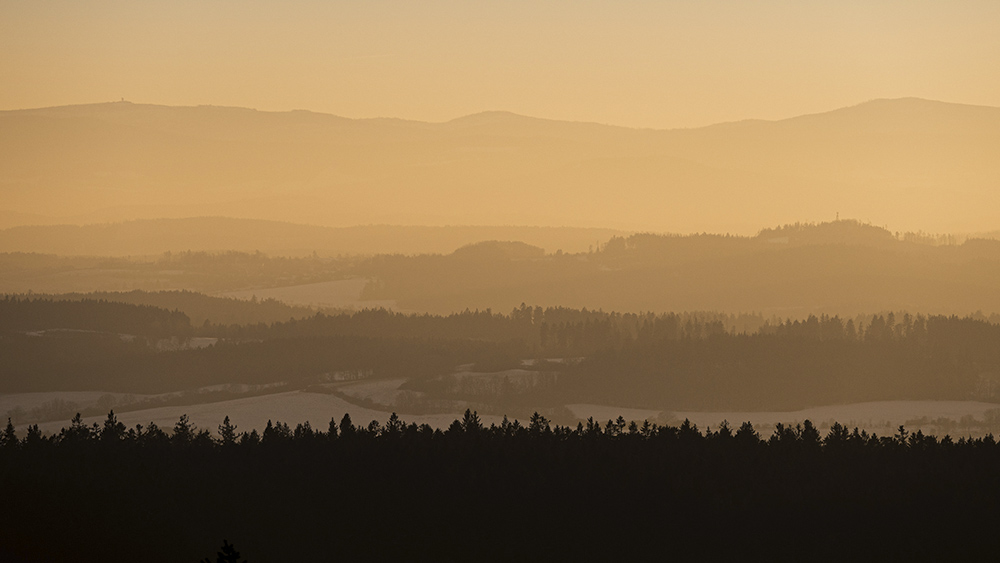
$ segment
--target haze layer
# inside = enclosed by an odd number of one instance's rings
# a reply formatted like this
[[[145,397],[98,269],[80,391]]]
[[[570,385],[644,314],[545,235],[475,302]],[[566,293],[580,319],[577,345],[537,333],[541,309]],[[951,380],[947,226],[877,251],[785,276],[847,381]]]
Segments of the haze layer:
[[[1000,106],[1000,74],[995,71],[1000,54],[1000,11],[996,2],[981,0],[935,2],[842,0],[835,2],[765,0],[749,3],[714,0],[691,2],[652,0],[572,0],[480,2],[433,0],[243,2],[238,0],[151,2],[46,0],[0,2],[0,110],[126,99],[168,105],[214,104],[272,110],[307,109],[352,117],[397,117],[437,122],[485,110],[505,110],[542,117],[657,128],[690,127],[749,118],[778,119],[851,105],[870,99],[910,96],[993,106]]]
[[[336,226],[376,223],[431,225],[460,224],[612,227],[633,230],[753,233],[763,225],[832,219],[838,214],[910,231],[986,231],[1000,223],[997,189],[1000,174],[1000,109],[913,99],[875,101],[830,112],[777,121],[746,121],[696,129],[656,131],[537,119],[501,112],[481,113],[439,124],[387,119],[355,120],[308,112],[272,113],[220,107],[171,107],[118,103],[0,112],[0,158],[3,225],[211,215],[278,220]]]

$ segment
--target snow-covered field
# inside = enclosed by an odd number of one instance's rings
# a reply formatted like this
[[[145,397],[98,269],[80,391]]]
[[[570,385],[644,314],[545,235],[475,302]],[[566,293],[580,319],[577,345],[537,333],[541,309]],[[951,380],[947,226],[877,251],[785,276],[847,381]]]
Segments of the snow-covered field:
[[[517,381],[536,378],[541,372],[522,369],[511,369],[493,372],[478,372],[465,369],[467,370],[456,370],[452,375],[457,379],[473,378],[484,379],[493,379],[500,380],[504,378]]]
[[[627,420],[658,422],[676,425],[687,419],[703,430],[708,427],[717,428],[724,420],[734,428],[749,420],[760,433],[769,434],[777,423],[796,424],[808,420],[821,429],[827,429],[834,421],[853,429],[854,427],[883,435],[893,433],[901,424],[911,431],[921,430],[937,434],[941,433],[942,422],[949,423],[947,430],[955,435],[978,434],[986,432],[1000,433],[1000,404],[971,401],[885,401],[814,407],[796,411],[778,412],[733,412],[661,411],[621,408],[603,405],[577,404],[567,406],[578,418],[585,419],[590,417],[603,422],[621,415]],[[978,423],[978,428],[971,428]]]
[[[94,391],[72,392],[44,392],[0,394],[0,416],[11,419],[17,426],[35,422],[69,419],[76,413],[95,408],[105,412],[112,409],[119,411],[138,408],[140,403],[154,403],[168,401],[193,403],[198,401],[198,396],[210,393],[227,393],[236,394],[259,393],[275,387],[280,387],[284,383],[262,384],[220,384],[189,390],[151,395]]]
[[[374,420],[384,424],[391,413],[369,409],[351,404],[333,395],[300,391],[293,391],[205,404],[160,407],[117,414],[118,420],[130,428],[138,424],[146,425],[151,421],[165,429],[171,429],[181,415],[186,414],[198,429],[207,429],[215,433],[226,415],[238,427],[238,431],[261,430],[266,426],[268,420],[285,422],[291,426],[308,421],[313,428],[326,430],[332,417],[339,422],[345,413],[350,415],[355,425],[367,424]],[[454,420],[461,418],[462,414],[457,412],[446,414],[412,415],[399,415],[403,421],[409,423],[428,424],[436,428],[446,429]],[[44,433],[55,433],[69,424],[69,419],[38,424]],[[485,425],[501,422],[502,417],[479,415]],[[104,422],[105,416],[97,416],[84,419],[87,424]]]
[[[5,394],[0,394],[0,415],[6,417],[11,416],[12,411],[18,411],[28,413],[35,409],[54,407],[61,405],[78,410],[94,407],[105,404],[112,406],[123,401],[142,400],[148,396],[142,395],[129,395],[121,393],[114,393],[84,391],[80,392],[48,392]]]
[[[567,404],[566,408],[571,411],[576,418],[584,420],[592,417],[595,421],[604,423],[610,420],[615,420],[620,416],[624,418],[628,421],[642,422],[646,420],[660,424],[667,422],[667,420],[661,420],[663,413],[660,411],[641,409],[623,408],[603,405],[585,404]],[[670,413],[666,413],[668,417]]]
[[[379,405],[396,405],[400,396],[415,393],[411,391],[402,391],[398,388],[408,380],[404,379],[373,379],[337,386],[338,390],[349,397],[369,400]]]
[[[167,339],[160,339],[155,344],[158,351],[170,351],[192,349],[203,349],[215,345],[219,339],[212,337],[196,337],[182,338],[175,337]]]
[[[568,404],[567,408],[580,421],[591,417],[602,423],[622,417],[629,421],[676,425],[687,419],[702,429],[716,429],[725,420],[735,429],[748,420],[765,437],[772,432],[776,423],[795,424],[810,420],[823,432],[834,422],[883,435],[893,434],[901,424],[909,430],[941,435],[947,433],[954,436],[1000,434],[1000,404],[971,401],[886,401],[815,407],[796,411],[774,412],[731,412],[661,411],[590,404]],[[154,422],[165,429],[172,428],[182,414],[187,414],[197,427],[215,431],[226,415],[243,430],[264,429],[268,420],[285,422],[292,426],[307,421],[315,428],[326,429],[331,418],[341,419],[348,412],[355,424],[367,424],[373,420],[385,423],[394,405],[404,405],[400,395],[421,393],[398,390],[404,379],[363,381],[337,386],[340,391],[353,398],[371,400],[383,410],[355,405],[327,392],[289,391],[209,403],[156,407],[118,413],[118,419],[129,427]],[[0,395],[0,414],[15,417],[15,425],[22,430],[32,419],[24,417],[37,408],[62,417],[38,424],[44,432],[53,433],[66,426],[74,413],[89,408],[124,408],[144,400],[164,397],[98,392],[54,392]],[[450,412],[443,414],[399,415],[405,421],[445,428],[462,416],[462,402],[446,402],[437,406]],[[189,392],[194,402],[199,392],[218,391],[240,392],[261,391],[257,386],[220,386]],[[480,414],[483,424],[500,423],[503,417]],[[104,415],[85,418],[87,424],[103,422]],[[183,393],[173,393],[170,398],[183,397]]]
[[[390,300],[376,301],[361,300],[361,293],[366,283],[366,279],[348,279],[273,288],[234,291],[223,293],[222,296],[240,299],[250,299],[254,297],[261,299],[272,298],[291,305],[302,305],[306,306],[350,309],[379,308],[395,309],[396,305],[395,301]]]

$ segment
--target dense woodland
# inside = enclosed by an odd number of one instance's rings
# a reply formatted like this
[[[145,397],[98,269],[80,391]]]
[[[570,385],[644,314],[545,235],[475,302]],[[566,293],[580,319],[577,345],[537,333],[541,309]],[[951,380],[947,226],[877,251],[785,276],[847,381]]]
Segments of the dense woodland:
[[[44,294],[36,293],[9,296],[36,300],[40,299],[60,301],[109,301],[139,305],[148,305],[182,313],[187,316],[192,326],[199,327],[205,324],[241,325],[266,324],[314,316],[318,310],[310,307],[289,305],[275,299],[255,299],[246,300],[212,296],[188,290],[158,291],[133,290],[120,292],[107,291],[101,292],[54,294]],[[81,319],[76,322],[87,322]]]
[[[328,428],[270,422],[265,429],[198,429],[183,416],[173,428],[123,427],[111,412],[104,425],[86,426],[79,415],[58,434],[44,435],[36,424],[0,433],[0,484],[8,510],[0,511],[0,559],[6,561],[209,560],[226,539],[250,562],[300,560],[628,560],[660,554],[686,560],[980,560],[993,554],[1000,483],[1000,447],[991,435],[977,440],[906,432],[877,436],[835,425],[824,436],[811,422],[762,435],[748,424],[700,430],[690,425],[574,420],[564,405],[586,403],[668,412],[690,410],[763,411],[867,401],[912,399],[1000,401],[1000,316],[928,314],[934,307],[863,308],[851,295],[878,295],[933,296],[940,307],[995,310],[984,297],[1000,272],[999,242],[947,241],[843,222],[830,226],[790,226],[746,237],[636,235],[616,238],[591,252],[547,254],[530,245],[495,242],[464,247],[449,255],[385,256],[345,260],[181,253],[145,261],[2,255],[28,277],[70,271],[123,272],[158,283],[181,280],[196,288],[259,287],[369,276],[368,295],[460,311],[444,314],[404,313],[378,309],[320,312],[267,300],[241,301],[182,291],[0,296],[0,393],[83,390],[137,394],[179,392],[223,384],[249,384],[257,389],[337,391],[341,376],[407,380],[400,388],[418,398],[396,411],[405,417],[466,404],[483,414],[510,415],[503,424],[485,427],[473,411],[444,430],[404,423],[394,414],[381,421],[355,421],[332,412]],[[594,291],[642,300],[651,283],[662,299],[643,309],[557,306],[535,287],[587,303]],[[740,303],[806,302],[818,295],[835,295],[829,313],[799,315],[766,307],[741,309]],[[506,292],[520,304],[500,309],[450,306]],[[678,306],[679,313],[663,312],[665,305],[698,303],[714,294],[718,308]],[[197,401],[233,399],[229,391],[211,391]],[[139,401],[122,408],[157,406]]]
[[[64,301],[9,297],[0,300],[0,352],[6,360],[0,366],[2,389],[7,392],[74,390],[161,393],[228,383],[309,385],[329,380],[334,373],[353,372],[376,378],[407,378],[409,389],[449,399],[472,401],[490,413],[510,414],[574,403],[591,403],[662,410],[790,410],[826,404],[903,399],[997,400],[1000,392],[1000,326],[985,318],[881,314],[846,319],[824,316],[786,322],[759,316],[704,313],[643,315],[522,306],[506,314],[473,310],[447,316],[411,315],[375,310],[312,317],[268,324],[191,326],[185,315],[153,307],[92,300]],[[529,387],[515,389],[501,377],[476,390],[461,386],[449,376],[461,364],[483,373],[517,368],[552,372]],[[219,339],[208,348],[163,350],[156,345],[164,339],[180,341],[192,335]],[[525,361],[558,359],[561,363],[538,361],[527,367]]]
[[[845,561],[983,560],[995,555],[996,499],[1000,493],[1000,447],[992,436],[976,439],[925,436],[901,428],[892,436],[876,436],[835,425],[824,437],[809,422],[761,436],[750,424],[702,431],[687,423],[677,426],[588,421],[575,427],[553,426],[539,414],[527,422],[483,426],[476,414],[468,412],[444,431],[402,422],[396,415],[368,423],[333,416],[327,429],[270,422],[264,432],[242,432],[224,419],[217,432],[193,427],[184,416],[168,431],[152,425],[127,428],[110,412],[103,425],[86,426],[76,417],[60,434],[46,438],[34,426],[19,435],[10,424],[0,436],[0,482],[8,509],[0,511],[0,557],[5,561],[196,561],[213,554],[226,538],[249,562],[331,560],[619,560],[657,556],[694,560]]]
[[[816,225],[796,225],[764,230],[754,237],[709,234],[677,235],[639,234],[614,238],[591,253],[531,255],[519,247],[487,242],[449,255],[376,256],[353,267],[357,273],[371,279],[364,294],[371,299],[395,299],[401,308],[444,313],[474,307],[508,310],[522,302],[624,311],[759,311],[777,315],[844,314],[886,309],[948,314],[967,314],[977,310],[1000,311],[1000,299],[992,288],[1000,282],[1000,241],[973,238],[957,244],[919,233],[894,234],[883,228],[848,220]]]

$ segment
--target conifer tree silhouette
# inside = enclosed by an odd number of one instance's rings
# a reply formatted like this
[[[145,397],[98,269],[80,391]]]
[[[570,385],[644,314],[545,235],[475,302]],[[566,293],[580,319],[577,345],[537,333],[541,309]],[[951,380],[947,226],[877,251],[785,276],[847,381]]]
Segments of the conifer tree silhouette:
[[[216,563],[248,563],[245,559],[241,561],[239,553],[232,544],[229,544],[227,540],[224,540],[221,550],[217,552]],[[208,557],[198,563],[212,563]]]
[[[15,429],[10,418],[8,418],[7,424],[2,434],[0,434],[0,446],[8,448],[13,448],[18,446],[18,440],[16,436]]]
[[[236,426],[232,424],[228,415],[224,419],[223,424],[218,427],[222,443],[227,446],[236,444],[237,439]]]

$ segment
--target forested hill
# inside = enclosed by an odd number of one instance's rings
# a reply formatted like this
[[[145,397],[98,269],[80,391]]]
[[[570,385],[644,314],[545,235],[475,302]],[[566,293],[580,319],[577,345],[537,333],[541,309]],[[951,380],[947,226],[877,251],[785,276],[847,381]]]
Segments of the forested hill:
[[[225,417],[215,429],[199,429],[182,416],[169,433],[152,424],[127,428],[110,412],[102,425],[87,426],[77,417],[56,436],[46,437],[34,427],[18,434],[10,424],[0,435],[0,481],[6,485],[4,501],[18,510],[0,510],[0,559],[7,561],[131,561],[162,562],[195,561],[227,540],[249,561],[504,561],[536,559],[567,561],[642,561],[654,554],[699,561],[988,561],[994,558],[1000,448],[992,435],[979,439],[929,436],[900,427],[893,435],[876,436],[834,424],[825,436],[811,423],[760,432],[749,424],[703,431],[687,423],[669,426],[613,421],[554,427],[537,413],[528,420],[485,426],[472,411],[443,431],[407,422],[394,414],[368,424],[332,412],[329,425],[271,423],[261,432],[237,428]]]
[[[147,258],[64,257],[24,253],[0,254],[0,291],[11,293],[81,293],[114,290],[188,290],[216,294],[228,292],[243,296],[276,296],[290,305],[362,308],[372,302],[410,312],[447,314],[469,310],[509,311],[525,302],[538,306],[627,312],[718,311],[734,314],[756,312],[768,316],[804,318],[810,314],[853,315],[864,312],[892,310],[951,315],[1000,313],[1000,240],[976,238],[960,240],[953,236],[890,232],[885,228],[850,220],[814,224],[795,224],[761,230],[755,237],[712,234],[672,235],[645,233],[613,237],[582,252],[545,251],[542,247],[514,239],[490,239],[462,246],[446,254],[395,255],[385,254],[367,257],[273,256],[258,252],[179,252]],[[155,298],[130,300],[184,310],[195,324],[267,322],[302,316],[301,309],[283,309],[274,305],[239,308],[183,294],[162,294]]]
[[[331,384],[342,374],[378,380],[398,379],[395,388],[408,394],[407,407],[424,413],[448,404],[476,404],[490,414],[563,411],[567,404],[599,404],[659,411],[712,410],[789,410],[840,403],[897,400],[963,400],[1000,401],[1000,327],[984,318],[883,314],[845,318],[821,316],[794,322],[718,313],[632,314],[522,306],[507,315],[475,310],[449,316],[407,315],[380,310],[313,317],[273,324],[188,326],[184,315],[150,307],[93,301],[23,301],[9,298],[0,301],[6,330],[0,333],[0,392],[57,391],[95,391],[133,393],[162,393],[229,384],[284,384],[299,388]],[[197,335],[217,344],[201,349],[158,349],[155,338]],[[123,340],[118,333],[125,331],[154,338]],[[102,332],[44,331],[53,327]],[[109,314],[118,324],[102,321]]]
[[[509,310],[523,302],[575,308],[587,307],[621,311],[654,311],[711,310],[733,312],[757,311],[782,316],[804,317],[809,314],[855,314],[862,311],[899,310],[965,315],[977,311],[1000,312],[1000,241],[972,238],[960,244],[948,244],[952,239],[915,233],[900,234],[856,221],[838,221],[816,225],[795,225],[765,230],[752,237],[710,234],[680,235],[639,234],[614,238],[595,252],[571,254],[548,254],[543,257],[501,257],[487,263],[471,261],[457,253],[444,256],[377,256],[355,266],[356,271],[372,279],[364,294],[369,299],[394,299],[401,308],[445,313],[470,308]]]
[[[272,221],[218,217],[190,217],[186,218],[139,220],[121,222],[78,225],[23,225],[0,230],[0,251],[49,253],[70,256],[149,256],[172,252],[193,251],[197,252],[258,251],[274,256],[329,256],[344,255],[448,253],[464,245],[490,239],[517,240],[542,247],[551,252],[561,249],[568,252],[579,252],[607,241],[611,236],[628,234],[620,230],[592,228],[508,226],[425,226],[365,225],[345,227],[329,227]]]
[[[114,301],[87,299],[66,301],[10,296],[2,296],[0,300],[0,332],[19,331],[74,330],[157,337],[188,336],[192,332],[189,318],[185,314],[148,305],[137,305]]]
[[[139,305],[146,305],[183,313],[189,318],[192,326],[200,327],[207,322],[214,324],[229,325],[240,325],[281,322],[296,318],[310,317],[316,314],[316,310],[309,307],[288,305],[273,299],[247,300],[211,296],[191,291],[150,291],[135,290],[123,292],[104,292],[53,294],[34,293],[29,296],[25,295],[17,296],[23,299],[61,301],[101,301]]]

